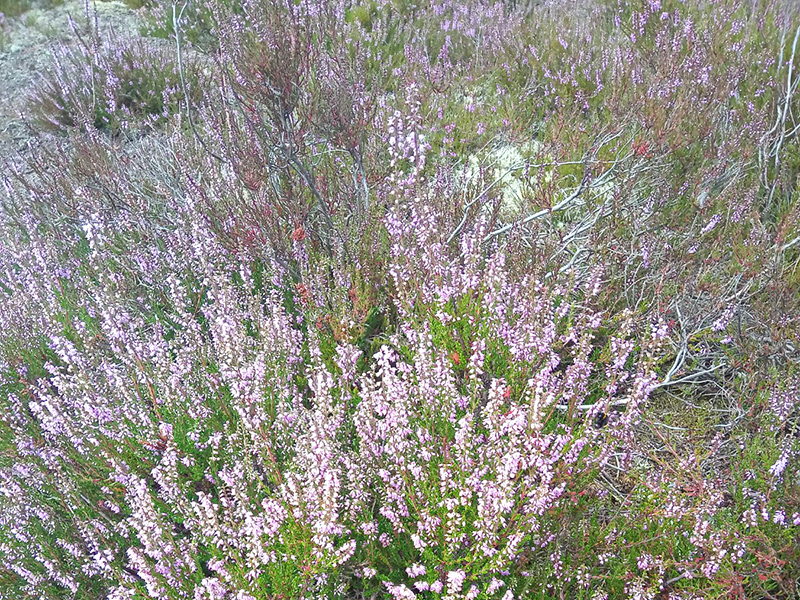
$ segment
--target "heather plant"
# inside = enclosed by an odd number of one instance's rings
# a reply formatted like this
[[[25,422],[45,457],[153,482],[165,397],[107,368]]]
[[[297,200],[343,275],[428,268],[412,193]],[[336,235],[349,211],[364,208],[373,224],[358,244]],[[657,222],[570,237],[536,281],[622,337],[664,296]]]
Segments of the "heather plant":
[[[90,29],[88,33],[79,31],[77,24],[73,23],[73,33],[79,43],[68,46],[63,45],[55,51],[55,68],[44,76],[41,84],[29,102],[37,127],[63,131],[72,128],[92,128],[113,134],[153,128],[164,124],[173,115],[192,107],[200,95],[200,72],[197,64],[184,58],[184,64],[179,64],[173,52],[147,41],[135,40],[102,39],[98,33]]]
[[[24,165],[8,164],[0,210],[0,592],[3,597],[234,600],[273,598],[785,598],[797,593],[800,539],[797,337],[798,330],[797,85],[798,14],[787,4],[748,1],[539,3],[275,2],[156,4],[169,46],[87,36],[40,92],[63,133],[37,132]]]
[[[82,308],[93,317],[90,328],[80,317],[47,346],[44,370],[59,380],[42,389],[38,373],[15,374],[22,384],[40,391],[26,408],[43,419],[41,434],[78,464],[99,469],[108,485],[94,491],[92,505],[110,506],[123,539],[134,534],[143,547],[132,546],[124,553],[151,595],[170,598],[171,590],[222,589],[295,596],[308,590],[342,587],[344,579],[328,581],[357,549],[363,565],[359,578],[393,585],[380,557],[394,535],[399,537],[390,553],[435,569],[447,567],[450,579],[461,577],[458,567],[470,564],[468,581],[488,585],[487,575],[497,574],[564,492],[566,474],[596,433],[590,425],[579,426],[589,437],[573,436],[545,418],[556,410],[555,402],[574,402],[586,366],[568,368],[564,393],[556,385],[543,398],[508,365],[505,369],[520,395],[517,406],[503,380],[495,379],[488,390],[481,374],[486,338],[473,336],[469,378],[458,384],[461,360],[447,352],[463,335],[440,330],[435,336],[411,325],[377,353],[373,368],[356,378],[357,349],[346,343],[337,346],[331,371],[325,364],[314,327],[302,336],[272,292],[259,301],[251,275],[239,268],[238,284],[227,276],[232,264],[215,274],[206,266],[210,298],[202,321],[190,314],[176,276],[167,275],[161,287],[174,307],[162,306],[155,328],[113,300],[120,283],[107,276],[109,263],[92,264],[107,242],[110,228],[95,220],[82,228],[91,251],[82,268],[85,285],[92,285],[94,301]],[[571,311],[564,301],[557,309],[537,294],[532,308],[525,284],[517,306],[508,306],[500,254],[483,285],[474,281],[482,269],[465,274],[465,291],[453,290],[455,300],[476,285],[497,299],[487,301],[487,317],[472,318],[492,338],[491,314],[506,309],[517,313],[523,336],[514,335],[505,342],[533,376],[549,381],[557,361],[546,353],[558,319]],[[60,560],[94,576],[101,568],[118,578],[111,560],[76,550],[74,541],[63,540],[72,557]],[[196,373],[198,361],[209,361],[207,376],[224,386],[207,400],[177,373]],[[415,442],[430,443],[435,435],[446,450],[453,443],[453,464],[421,455],[421,464],[408,463]],[[508,473],[487,471],[471,484],[465,481],[474,465],[499,468],[498,458],[509,452],[518,454]],[[85,350],[97,336],[111,335],[107,362],[91,365]],[[76,590],[71,568],[42,559],[48,575]],[[530,468],[530,497],[513,498],[512,480]],[[411,499],[398,498],[397,483],[413,475],[419,484]],[[197,555],[205,556],[218,578],[195,576]],[[635,394],[647,394],[647,367],[634,378]],[[501,546],[492,537],[503,533],[506,516],[519,513]],[[252,540],[242,547],[238,529],[253,519]],[[589,453],[581,469],[591,470],[604,453],[598,448]],[[171,367],[170,348],[185,355],[190,364]],[[201,457],[207,447],[202,431],[217,437],[211,456]],[[20,575],[35,590],[43,575],[35,572]],[[27,547],[34,557],[45,548],[47,535]],[[232,325],[254,319],[253,300],[263,316],[245,328]],[[176,418],[188,437],[176,448]],[[587,331],[576,353],[585,355],[592,334]],[[408,514],[407,501],[431,509]],[[484,435],[497,446],[493,454],[480,443]],[[13,532],[30,520],[19,514]],[[208,258],[210,240],[206,239],[200,260]],[[527,364],[543,352],[539,369]],[[440,312],[438,329],[452,320]],[[404,362],[396,352],[410,352],[411,362]],[[468,521],[476,532],[462,539]],[[17,549],[8,560],[25,562]],[[528,454],[538,447],[541,465]],[[111,595],[125,598],[125,584]],[[87,420],[78,416],[87,409],[95,415]],[[269,338],[272,351],[265,353],[262,343]],[[268,406],[254,400],[271,397]],[[116,440],[115,449],[100,440]],[[187,499],[185,486],[195,486]],[[190,532],[192,543],[180,541]],[[228,504],[233,513],[219,513]]]

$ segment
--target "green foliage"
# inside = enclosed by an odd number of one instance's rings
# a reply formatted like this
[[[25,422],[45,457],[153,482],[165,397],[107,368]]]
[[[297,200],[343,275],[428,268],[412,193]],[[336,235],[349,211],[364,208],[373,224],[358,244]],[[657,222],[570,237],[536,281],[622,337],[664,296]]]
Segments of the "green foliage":
[[[135,10],[146,8],[151,8],[155,5],[155,0],[122,0],[126,6]],[[110,0],[103,0],[108,1]]]
[[[6,18],[19,16],[31,8],[31,4],[30,0],[0,0],[0,14],[4,15]]]

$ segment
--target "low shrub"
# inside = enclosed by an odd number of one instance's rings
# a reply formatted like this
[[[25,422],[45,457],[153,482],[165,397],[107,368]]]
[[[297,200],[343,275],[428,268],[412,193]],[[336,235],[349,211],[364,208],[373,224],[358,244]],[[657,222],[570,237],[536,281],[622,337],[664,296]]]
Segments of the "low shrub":
[[[145,40],[101,40],[93,34],[81,38],[76,29],[75,34],[80,43],[61,47],[56,52],[54,69],[46,74],[29,103],[37,128],[63,131],[75,128],[83,129],[90,128],[113,134],[140,129],[150,129],[168,123],[174,115],[193,107],[201,96],[200,71],[197,65],[185,59],[182,74],[174,51]]]
[[[797,594],[800,539],[797,336],[800,318],[797,168],[798,13],[789,3],[748,1],[533,3],[263,2],[176,5],[170,46],[82,36],[40,91],[41,122],[69,135],[38,132],[23,168],[14,165],[3,178],[0,218],[0,590],[7,597],[232,600],[272,598],[632,598],[788,598]],[[181,48],[184,82],[175,66]]]

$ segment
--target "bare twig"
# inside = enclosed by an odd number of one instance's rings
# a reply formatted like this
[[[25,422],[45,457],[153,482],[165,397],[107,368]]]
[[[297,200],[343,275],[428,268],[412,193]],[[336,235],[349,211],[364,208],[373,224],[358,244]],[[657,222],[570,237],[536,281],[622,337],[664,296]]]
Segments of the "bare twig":
[[[770,189],[764,205],[764,214],[768,213],[772,205],[779,178],[779,174],[781,159],[781,151],[787,140],[797,133],[798,127],[794,127],[791,131],[787,131],[787,123],[790,116],[790,109],[793,97],[797,90],[800,80],[795,74],[794,64],[796,56],[798,43],[800,39],[800,27],[798,27],[793,38],[791,54],[786,63],[787,68],[786,87],[783,97],[778,103],[775,122],[771,129],[762,136],[759,148],[759,161],[760,177],[763,185]],[[782,70],[785,46],[785,35],[782,40],[778,63],[778,76]],[[769,178],[769,167],[770,159],[774,159],[773,164],[775,175],[770,183]]]
[[[601,175],[594,179],[590,178],[590,166],[597,164],[596,157],[598,151],[621,136],[622,132],[606,137],[599,142],[596,147],[581,163],[585,165],[584,175],[576,188],[563,199],[551,207],[537,211],[517,221],[505,225],[487,234],[483,241],[486,242],[515,228],[569,207],[588,190],[603,186],[610,181],[618,166],[626,157],[617,157]]]

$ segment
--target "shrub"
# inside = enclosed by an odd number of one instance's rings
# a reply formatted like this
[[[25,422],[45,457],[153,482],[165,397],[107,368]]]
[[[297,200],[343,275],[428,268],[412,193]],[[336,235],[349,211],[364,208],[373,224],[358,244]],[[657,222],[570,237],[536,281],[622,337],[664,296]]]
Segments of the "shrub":
[[[171,120],[172,116],[192,106],[201,96],[200,72],[196,64],[188,60],[182,76],[173,51],[143,40],[101,40],[94,34],[84,38],[75,30],[79,43],[71,46],[63,46],[56,52],[54,69],[46,75],[29,103],[37,126],[42,129],[64,130],[74,128],[91,128],[115,134],[125,131],[157,127]]]
[[[0,587],[9,597],[256,599],[267,598],[667,598],[790,597],[797,592],[800,504],[797,437],[798,225],[796,166],[797,12],[789,5],[732,1],[693,3],[643,2],[441,4],[302,2],[194,3],[172,22],[190,83],[184,87],[168,49],[89,37],[42,90],[65,137],[39,134],[25,165],[5,176],[0,223]],[[144,86],[125,87],[122,72],[139,72]],[[120,144],[117,133],[151,132]]]

